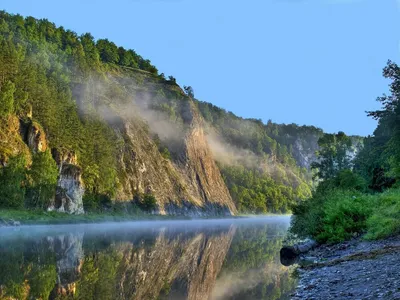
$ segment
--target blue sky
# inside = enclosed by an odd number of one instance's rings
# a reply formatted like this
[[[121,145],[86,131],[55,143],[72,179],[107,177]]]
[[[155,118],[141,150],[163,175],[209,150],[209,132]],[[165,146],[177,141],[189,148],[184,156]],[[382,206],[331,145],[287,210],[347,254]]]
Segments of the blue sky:
[[[366,116],[365,111],[379,108],[376,97],[387,91],[388,81],[382,78],[381,71],[389,58],[399,63],[400,7],[396,0],[116,0],[112,1],[76,0],[63,1],[45,0],[1,0],[0,7],[8,12],[48,19],[78,33],[91,32],[95,38],[107,38],[124,47],[134,49],[145,58],[149,58],[161,72],[176,77],[179,84],[192,86],[198,99],[210,102],[231,111],[240,116],[258,118],[266,122],[269,118],[278,123],[293,123],[319,126],[329,132],[344,131],[350,134],[366,135],[373,132],[377,123]]]

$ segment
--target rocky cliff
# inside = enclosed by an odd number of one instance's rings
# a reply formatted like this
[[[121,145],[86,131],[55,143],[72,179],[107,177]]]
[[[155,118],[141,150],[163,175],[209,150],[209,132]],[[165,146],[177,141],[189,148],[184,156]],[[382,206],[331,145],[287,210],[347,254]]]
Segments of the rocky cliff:
[[[182,105],[182,115],[184,119],[184,129],[181,136],[176,139],[170,149],[174,151],[172,159],[167,159],[162,156],[145,122],[137,115],[123,116],[119,126],[119,133],[124,142],[119,154],[119,161],[122,181],[116,198],[120,200],[131,200],[141,194],[153,194],[157,200],[157,212],[163,214],[199,216],[206,215],[230,215],[236,213],[236,209],[207,143],[203,130],[201,117],[192,101],[189,100]]]

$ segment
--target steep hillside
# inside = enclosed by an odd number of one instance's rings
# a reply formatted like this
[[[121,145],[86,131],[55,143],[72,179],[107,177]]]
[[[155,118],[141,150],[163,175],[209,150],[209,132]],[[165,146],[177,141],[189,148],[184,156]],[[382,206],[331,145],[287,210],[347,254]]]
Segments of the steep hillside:
[[[95,41],[90,34],[79,35],[47,21],[0,12],[0,119],[0,159],[1,163],[0,186],[0,205],[6,208],[38,207],[76,213],[92,209],[109,209],[115,202],[124,201],[145,210],[166,214],[207,215],[234,214],[237,210],[245,212],[287,212],[292,204],[309,196],[311,184],[310,164],[316,159],[317,140],[324,132],[314,127],[292,125],[264,124],[260,121],[243,119],[210,104],[196,100],[192,87],[180,88],[172,75],[167,79],[150,63],[132,50],[127,50],[107,40]]]

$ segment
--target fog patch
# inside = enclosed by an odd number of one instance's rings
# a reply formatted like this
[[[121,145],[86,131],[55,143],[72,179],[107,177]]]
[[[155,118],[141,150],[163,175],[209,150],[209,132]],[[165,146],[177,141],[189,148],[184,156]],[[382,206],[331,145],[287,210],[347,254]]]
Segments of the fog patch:
[[[219,278],[217,280],[214,288],[211,295],[210,300],[217,300],[230,299],[235,296],[244,292],[251,290],[255,288],[260,284],[274,283],[274,287],[279,282],[279,278],[282,273],[287,271],[287,269],[281,265],[277,263],[272,263],[257,269],[246,270],[242,272],[235,272],[224,274]]]
[[[112,125],[117,125],[127,120],[145,121],[151,133],[158,136],[162,142],[172,145],[182,140],[185,135],[183,124],[171,120],[168,114],[152,106],[170,101],[166,98],[156,99],[149,93],[144,92],[138,93],[134,91],[143,89],[134,80],[126,77],[122,78],[122,83],[112,76],[106,78],[102,79],[89,79],[81,90],[76,93],[77,98],[81,99],[78,104],[81,113],[99,117],[103,120]],[[155,84],[151,84],[154,89],[159,87]]]

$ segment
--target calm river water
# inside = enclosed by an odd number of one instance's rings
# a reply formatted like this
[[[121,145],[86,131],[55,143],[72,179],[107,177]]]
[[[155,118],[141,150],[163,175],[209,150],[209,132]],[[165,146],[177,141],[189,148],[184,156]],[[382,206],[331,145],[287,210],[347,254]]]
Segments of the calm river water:
[[[280,264],[279,253],[283,239],[289,224],[289,217],[264,217],[259,218],[186,221],[138,222],[82,225],[36,226],[0,229],[0,299],[202,299],[287,299],[293,291],[296,281],[291,274],[292,270]]]

